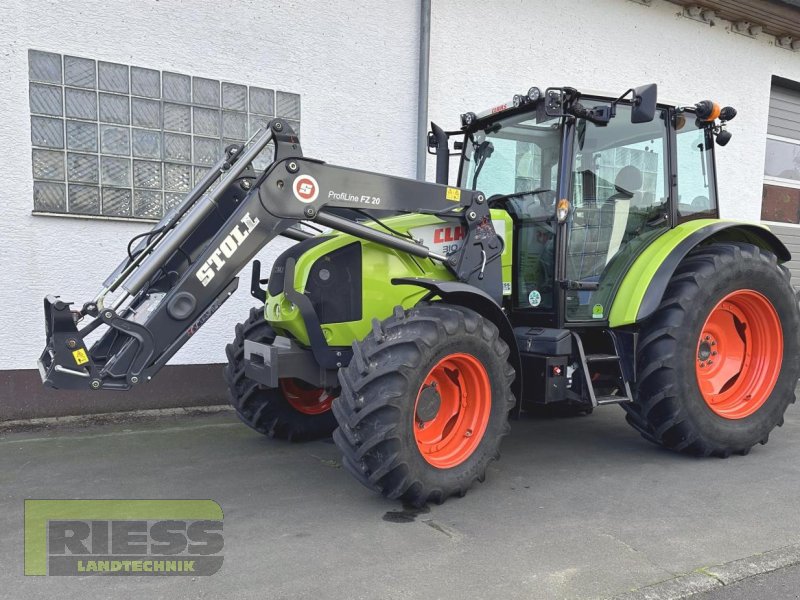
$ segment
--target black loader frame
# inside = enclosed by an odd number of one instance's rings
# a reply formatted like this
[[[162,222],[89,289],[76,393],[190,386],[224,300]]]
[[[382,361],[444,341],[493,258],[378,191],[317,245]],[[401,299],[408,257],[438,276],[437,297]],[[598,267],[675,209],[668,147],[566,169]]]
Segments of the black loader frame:
[[[503,246],[492,225],[487,201],[480,192],[329,165],[314,159],[304,158],[298,138],[285,120],[274,119],[245,144],[229,146],[220,160],[186,197],[146,234],[106,281],[100,293],[77,312],[58,297],[48,295],[44,301],[47,342],[38,364],[45,385],[63,389],[128,389],[153,377],[238,288],[238,274],[259,250],[279,235],[298,241],[312,237],[299,224],[309,221],[419,257],[442,262],[465,287],[500,304],[502,292],[500,255]],[[441,256],[420,243],[369,227],[355,219],[353,208],[371,211],[412,211],[434,215],[466,227],[465,243],[453,255]],[[291,295],[303,313],[315,358],[322,368],[331,369],[349,361],[350,348],[329,348],[311,306],[300,292]],[[255,171],[251,164],[261,153],[274,147],[274,161],[262,172]],[[291,265],[287,265],[287,290],[294,290]],[[105,331],[93,344],[87,338],[105,325]],[[258,295],[258,271],[254,269],[253,292]],[[86,317],[94,318],[80,330],[77,324]]]

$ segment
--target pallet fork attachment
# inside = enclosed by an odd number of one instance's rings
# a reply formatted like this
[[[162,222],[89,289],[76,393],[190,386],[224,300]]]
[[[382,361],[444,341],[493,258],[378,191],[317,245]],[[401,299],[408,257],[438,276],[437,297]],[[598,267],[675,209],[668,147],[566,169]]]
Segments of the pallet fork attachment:
[[[500,257],[503,245],[494,230],[485,196],[479,192],[334,166],[303,157],[300,142],[291,127],[282,119],[274,119],[246,144],[230,145],[216,165],[136,246],[105,281],[100,292],[78,311],[55,295],[45,297],[46,346],[38,362],[44,385],[65,389],[126,389],[152,378],[237,289],[238,274],[258,251],[279,235],[298,241],[312,236],[298,227],[306,220],[417,256],[442,262],[459,281],[481,288],[499,303],[502,294]],[[335,209],[429,213],[466,227],[465,244],[448,256],[437,254],[418,242],[387,233],[330,210]],[[263,172],[255,170],[252,161],[274,147],[274,159]],[[290,292],[299,298],[304,293],[288,283]],[[313,348],[315,356],[324,356],[324,348]],[[79,324],[87,318],[92,320],[79,329]]]

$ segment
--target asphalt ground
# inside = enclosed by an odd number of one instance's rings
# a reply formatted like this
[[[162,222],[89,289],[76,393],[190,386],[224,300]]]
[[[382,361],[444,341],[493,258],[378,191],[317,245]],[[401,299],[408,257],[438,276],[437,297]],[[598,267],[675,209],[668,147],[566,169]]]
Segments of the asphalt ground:
[[[784,426],[745,457],[695,459],[665,451],[645,441],[625,423],[621,409],[608,405],[589,416],[566,419],[528,419],[512,422],[512,433],[504,442],[502,459],[491,466],[486,482],[473,488],[466,497],[416,511],[384,499],[361,486],[340,467],[338,449],[329,441],[296,445],[270,440],[246,428],[230,413],[200,416],[165,416],[160,420],[2,433],[0,439],[0,596],[10,598],[329,598],[333,599],[440,598],[676,598],[717,587],[708,598],[725,598],[723,585],[744,585],[740,578],[800,561],[800,510],[800,410],[791,406]],[[32,577],[23,575],[23,500],[49,498],[214,499],[224,510],[224,564],[217,574],[205,577]],[[715,564],[744,575],[714,575]]]
[[[694,596],[691,600],[743,600],[766,599],[796,600],[800,598],[800,564],[790,567],[751,577],[734,584],[718,588],[711,591]]]

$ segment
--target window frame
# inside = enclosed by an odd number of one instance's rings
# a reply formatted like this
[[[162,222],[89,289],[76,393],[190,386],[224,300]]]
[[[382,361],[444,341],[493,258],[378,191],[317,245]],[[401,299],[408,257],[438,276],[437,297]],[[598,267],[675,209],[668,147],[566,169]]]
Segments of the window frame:
[[[762,192],[763,190],[763,184],[791,189],[800,189],[800,181],[798,181],[762,174]],[[765,138],[765,163],[764,167],[766,168],[766,141],[771,139],[777,141],[791,144],[800,147],[800,139],[790,138],[768,133]],[[760,218],[760,222],[770,225],[789,227],[800,228],[800,223],[796,223],[780,221],[776,221]],[[761,211],[763,215],[763,197]]]
[[[762,174],[763,180],[771,185],[796,189],[800,189],[800,180],[795,180],[783,178]],[[789,138],[767,133],[765,140],[771,140],[787,143],[795,146],[800,147],[800,139]],[[765,142],[765,169],[766,167],[766,141]],[[793,223],[786,223],[791,225]]]
[[[680,216],[679,209],[679,194],[680,190],[679,167],[676,121],[678,112],[674,107],[669,109],[670,113],[669,125],[670,161],[670,172],[674,175],[670,193],[672,227],[694,220],[701,219],[719,219],[719,195],[716,154],[716,142],[712,134],[710,134],[707,127],[702,128],[710,150],[710,160],[707,169],[712,173],[713,191],[713,210],[705,211]],[[683,113],[694,115],[694,111],[684,110]]]

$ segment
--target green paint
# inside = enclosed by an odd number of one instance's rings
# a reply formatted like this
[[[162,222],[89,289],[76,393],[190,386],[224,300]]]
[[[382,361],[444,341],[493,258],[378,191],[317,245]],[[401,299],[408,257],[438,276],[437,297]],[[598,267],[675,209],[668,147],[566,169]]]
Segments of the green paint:
[[[362,318],[357,321],[327,324],[321,326],[327,343],[333,346],[349,346],[355,340],[361,340],[370,330],[373,317],[382,320],[390,316],[395,306],[400,305],[407,309],[413,307],[428,291],[417,286],[391,284],[391,279],[405,277],[416,277],[450,281],[454,279],[452,273],[439,263],[431,260],[416,258],[382,245],[362,240],[346,234],[336,233],[330,238],[298,257],[295,269],[295,289],[304,290],[313,264],[321,257],[344,246],[357,242],[362,244]],[[273,297],[268,295],[265,305],[265,318],[279,334],[290,334],[302,344],[309,345],[309,339],[305,324],[298,308],[292,305],[282,293]],[[400,232],[407,232],[412,229],[445,223],[433,215],[410,214],[384,219],[385,224]],[[513,224],[509,215],[503,210],[491,210],[493,221],[504,221],[506,243],[502,257],[503,282],[511,283],[512,231]],[[378,228],[376,224],[364,223],[373,227]]]
[[[737,222],[717,219],[698,219],[681,224],[658,237],[640,254],[626,274],[614,299],[609,316],[609,324],[612,328],[635,323],[640,305],[651,282],[658,268],[677,245],[690,235],[706,227],[723,221],[737,224]],[[736,232],[737,228],[733,227],[714,235],[722,237]],[[751,239],[752,243],[761,244],[761,240]],[[755,223],[740,223],[744,225],[760,225]],[[744,233],[744,239],[750,239],[748,235]]]

